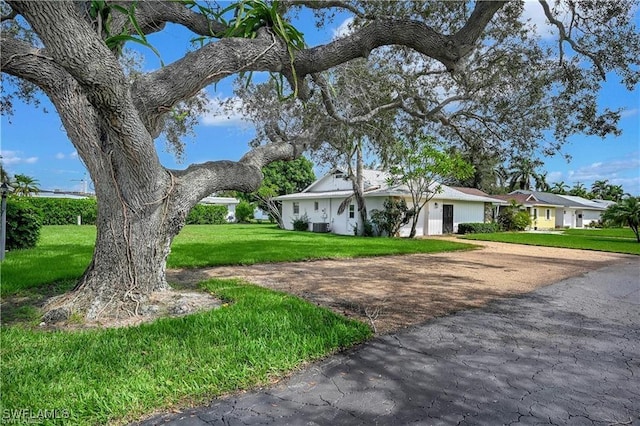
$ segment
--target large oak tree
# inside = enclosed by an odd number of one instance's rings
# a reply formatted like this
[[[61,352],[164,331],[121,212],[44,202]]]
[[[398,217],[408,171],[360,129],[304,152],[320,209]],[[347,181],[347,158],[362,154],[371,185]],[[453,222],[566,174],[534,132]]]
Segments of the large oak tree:
[[[323,88],[321,73],[353,59],[372,56],[386,49],[397,49],[384,66],[395,67],[397,76],[405,73],[410,77],[399,80],[393,105],[406,113],[406,120],[420,120],[437,125],[443,136],[456,135],[462,140],[488,136],[501,121],[541,130],[540,121],[546,118],[556,123],[554,130],[560,140],[575,132],[606,134],[616,132],[617,112],[597,110],[596,95],[600,82],[610,73],[616,72],[631,89],[638,81],[638,36],[626,2],[564,2],[552,5],[543,0],[539,4],[556,29],[557,45],[541,47],[518,22],[522,11],[522,2],[419,2],[291,1],[273,5],[280,15],[310,7],[323,20],[335,8],[355,16],[355,29],[345,36],[324,45],[292,47],[275,28],[274,20],[266,19],[249,33],[228,31],[226,21],[201,4],[188,1],[54,1],[2,1],[3,30],[0,42],[2,72],[17,80],[24,96],[30,97],[33,85],[43,91],[54,105],[68,135],[91,175],[98,201],[97,238],[92,261],[74,290],[49,305],[48,319],[63,318],[75,310],[90,319],[126,312],[135,315],[151,292],[166,290],[165,265],[172,241],[184,225],[187,212],[203,197],[221,190],[255,191],[261,183],[263,166],[277,160],[292,160],[316,142],[311,131],[284,133],[275,126],[264,126],[270,143],[254,145],[239,161],[215,161],[190,165],[184,170],[169,170],[160,164],[154,142],[169,125],[172,111],[193,100],[206,87],[226,77],[253,71],[266,71],[283,76],[301,103],[313,96],[312,86]],[[136,37],[164,30],[168,22],[181,25],[210,42],[153,72],[127,74],[119,60],[127,35]],[[529,132],[513,133],[514,144],[532,144]],[[429,87],[421,77],[436,75],[443,78]],[[359,117],[370,119],[377,112],[375,108]],[[322,103],[331,117],[331,99]],[[457,105],[455,116],[448,107]]]

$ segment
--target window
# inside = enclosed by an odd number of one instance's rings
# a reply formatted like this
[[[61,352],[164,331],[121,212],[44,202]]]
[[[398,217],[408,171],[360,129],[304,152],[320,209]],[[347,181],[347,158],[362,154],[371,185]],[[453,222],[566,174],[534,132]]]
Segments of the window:
[[[537,208],[534,208],[533,212],[533,216],[534,220],[537,219]]]
[[[319,204],[316,200],[316,202],[314,202],[314,211],[318,211],[319,209]]]
[[[549,219],[550,221],[551,215],[550,209],[546,209],[546,218],[548,221]]]
[[[349,206],[349,218],[351,219],[355,218],[355,205],[351,204]]]
[[[299,214],[299,202],[293,202],[293,214],[295,215]]]

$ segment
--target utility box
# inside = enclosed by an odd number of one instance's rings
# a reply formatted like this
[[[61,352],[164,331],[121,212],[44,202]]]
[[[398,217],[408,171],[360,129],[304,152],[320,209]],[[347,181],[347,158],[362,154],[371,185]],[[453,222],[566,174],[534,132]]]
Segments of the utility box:
[[[322,233],[328,233],[329,231],[329,223],[314,223],[313,222],[312,227],[313,232]]]

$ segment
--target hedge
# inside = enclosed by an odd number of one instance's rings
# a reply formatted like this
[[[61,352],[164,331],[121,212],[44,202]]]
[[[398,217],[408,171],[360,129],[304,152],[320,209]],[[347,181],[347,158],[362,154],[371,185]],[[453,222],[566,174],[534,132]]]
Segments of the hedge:
[[[95,225],[96,221],[97,207],[96,200],[91,198],[86,199],[50,198],[42,197],[24,197],[24,200],[43,212],[47,213],[43,215],[43,225],[64,225],[77,224],[77,217],[81,215],[82,224]]]
[[[460,223],[458,226],[458,234],[488,233],[500,232],[499,224],[492,222],[488,223]]]
[[[43,215],[41,211],[28,202],[23,199],[15,197],[7,198],[6,223],[6,237],[5,246],[6,250],[26,249],[35,247],[40,236]]]
[[[198,204],[192,208],[186,219],[186,224],[223,224],[227,223],[228,207],[221,205],[208,205]]]

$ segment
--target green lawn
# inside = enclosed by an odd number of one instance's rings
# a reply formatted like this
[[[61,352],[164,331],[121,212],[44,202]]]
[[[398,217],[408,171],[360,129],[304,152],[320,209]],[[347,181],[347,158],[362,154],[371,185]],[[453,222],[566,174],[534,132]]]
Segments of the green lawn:
[[[283,231],[269,225],[189,225],[175,238],[168,261],[168,268],[184,267],[189,268],[210,266],[260,263],[399,254],[440,252],[472,248],[471,245],[447,241],[376,238],[365,238],[306,232]],[[55,283],[63,291],[71,287],[75,278],[80,276],[90,262],[95,238],[95,228],[91,226],[48,226],[43,228],[40,241],[36,249],[9,252],[2,264],[2,296],[35,290],[43,284]]]
[[[594,237],[603,237],[622,238],[631,239],[635,240],[635,235],[631,229],[627,227],[628,228],[599,228],[577,229],[578,228],[564,230],[564,235],[574,235]]]
[[[470,234],[463,237],[464,239],[475,240],[493,241],[519,244],[543,246],[591,250],[640,255],[640,243],[636,242],[633,232],[629,229],[605,229],[601,230],[581,229],[571,229],[561,234],[527,233],[528,232],[517,233]]]
[[[209,291],[227,302],[222,308],[178,318],[167,318],[136,327],[74,331],[45,331],[36,326],[41,316],[35,304],[43,298],[69,290],[90,262],[96,230],[90,226],[52,226],[43,228],[41,240],[35,249],[9,252],[1,265],[2,297],[19,296],[3,307],[0,347],[3,410],[57,410],[58,415],[70,414],[68,419],[50,420],[51,424],[89,425],[132,421],[154,411],[205,402],[217,396],[270,382],[304,363],[365,340],[372,335],[368,325],[346,319],[295,297],[233,280],[211,280],[200,284],[204,291]],[[174,242],[168,267],[191,267],[408,253],[418,253],[470,249],[472,245],[445,241],[343,237],[332,235],[283,231],[264,225],[223,225],[219,226],[187,226]]]
[[[64,423],[76,425],[92,425],[135,420],[144,414],[178,405],[203,403],[216,396],[267,383],[306,362],[367,339],[371,334],[369,327],[359,322],[351,321],[295,297],[233,280],[212,280],[202,284],[203,288],[230,302],[222,308],[181,318],[162,319],[150,324],[127,328],[70,332],[46,332],[15,326],[2,328],[0,349],[3,410],[65,410],[72,416]]]

